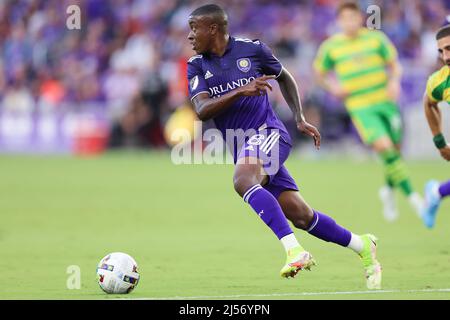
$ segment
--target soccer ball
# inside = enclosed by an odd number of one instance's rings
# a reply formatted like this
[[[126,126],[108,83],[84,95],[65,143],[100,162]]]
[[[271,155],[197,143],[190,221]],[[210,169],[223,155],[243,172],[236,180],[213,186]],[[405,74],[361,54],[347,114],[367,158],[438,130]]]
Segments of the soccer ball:
[[[138,272],[138,267],[136,262],[132,257],[127,254],[119,252],[115,252],[107,255],[100,261],[97,267],[98,282],[101,289],[108,294],[119,294],[130,293],[138,284],[140,276]]]

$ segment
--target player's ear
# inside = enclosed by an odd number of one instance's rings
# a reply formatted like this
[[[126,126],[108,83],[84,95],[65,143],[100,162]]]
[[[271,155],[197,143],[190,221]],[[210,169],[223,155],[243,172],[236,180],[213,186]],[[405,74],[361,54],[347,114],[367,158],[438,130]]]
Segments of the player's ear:
[[[358,19],[361,25],[364,21],[365,17],[363,13],[361,12],[359,12]]]
[[[209,28],[211,35],[216,35],[219,29],[219,28],[218,24],[214,23],[210,25]]]

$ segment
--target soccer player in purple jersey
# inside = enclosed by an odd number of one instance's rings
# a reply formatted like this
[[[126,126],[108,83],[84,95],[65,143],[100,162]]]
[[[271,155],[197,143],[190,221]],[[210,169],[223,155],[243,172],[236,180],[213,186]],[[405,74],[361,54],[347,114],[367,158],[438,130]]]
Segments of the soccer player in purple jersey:
[[[268,99],[268,92],[273,90],[269,80],[276,79],[284,98],[294,114],[298,130],[313,138],[316,148],[320,148],[320,135],[317,129],[306,121],[303,114],[297,85],[293,77],[273,55],[268,46],[258,40],[232,38],[227,31],[228,19],[226,14],[219,6],[210,4],[200,7],[193,11],[189,17],[190,32],[188,39],[197,55],[188,60],[188,76],[190,97],[200,120],[205,121],[211,119],[224,137],[234,157],[235,167],[233,180],[235,190],[253,209],[278,238],[286,250],[287,256],[286,262],[280,273],[282,277],[295,277],[299,271],[305,269],[309,270],[315,263],[311,255],[298,242],[288,222],[318,238],[353,250],[362,258],[368,289],[378,289],[381,285],[381,267],[376,258],[376,237],[369,234],[359,236],[338,225],[331,217],[311,208],[299,194],[297,185],[283,164],[287,158],[292,146],[290,137],[285,127],[273,111]],[[233,139],[230,144],[226,135],[237,130],[253,133],[243,139]]]
[[[450,18],[443,27],[439,29],[436,35],[438,50],[440,57],[444,63],[444,66],[430,76],[427,82],[426,91],[424,95],[424,109],[428,124],[433,135],[433,141],[440,154],[445,160],[450,161],[450,144],[446,142],[445,138],[442,132],[442,115],[438,106],[439,102],[444,101],[450,104]],[[425,186],[425,194],[426,204],[422,214],[423,221],[426,227],[431,228],[434,226],[437,213],[442,199],[446,197],[450,197],[450,180],[440,183],[431,179]]]

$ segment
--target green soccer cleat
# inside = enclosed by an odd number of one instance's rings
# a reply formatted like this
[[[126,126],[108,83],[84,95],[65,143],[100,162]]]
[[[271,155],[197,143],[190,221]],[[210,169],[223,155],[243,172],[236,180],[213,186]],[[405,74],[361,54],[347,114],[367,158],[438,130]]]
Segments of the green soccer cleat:
[[[376,256],[377,243],[376,245],[377,239],[374,235],[368,234],[360,236],[364,243],[363,251],[359,254],[363,263],[367,284],[367,289],[381,289],[382,271],[381,264],[377,261]]]
[[[299,246],[288,251],[286,263],[282,269],[281,268],[280,275],[285,278],[295,277],[300,270],[310,270],[310,268],[316,264],[315,260],[313,259],[311,254],[303,249],[301,246]]]

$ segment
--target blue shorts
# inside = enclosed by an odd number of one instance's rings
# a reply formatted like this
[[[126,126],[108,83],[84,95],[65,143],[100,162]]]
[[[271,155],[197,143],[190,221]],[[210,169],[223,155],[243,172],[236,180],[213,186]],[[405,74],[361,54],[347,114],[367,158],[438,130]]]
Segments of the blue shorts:
[[[298,191],[299,190],[295,182],[284,165],[292,147],[283,137],[283,133],[281,133],[276,129],[268,129],[257,132],[255,135],[248,137],[238,153],[237,159],[248,157],[260,159],[263,163],[263,167],[266,174],[269,178],[269,180],[263,187],[271,193],[277,199],[282,192],[288,190]]]

